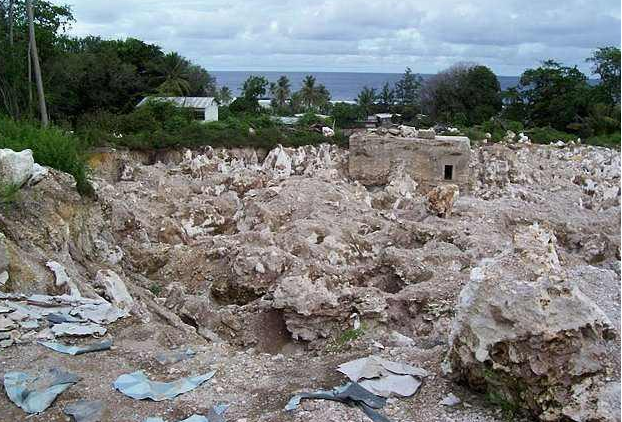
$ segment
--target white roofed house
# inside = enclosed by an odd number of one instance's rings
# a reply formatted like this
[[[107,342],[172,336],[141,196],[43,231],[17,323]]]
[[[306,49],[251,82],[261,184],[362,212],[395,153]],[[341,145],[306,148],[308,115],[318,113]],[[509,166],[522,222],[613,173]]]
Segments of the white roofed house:
[[[150,96],[142,99],[136,107],[139,107],[145,104],[149,101],[165,101],[170,102],[180,107],[191,109],[197,120],[208,122],[214,121],[218,121],[218,104],[213,97],[172,97]]]

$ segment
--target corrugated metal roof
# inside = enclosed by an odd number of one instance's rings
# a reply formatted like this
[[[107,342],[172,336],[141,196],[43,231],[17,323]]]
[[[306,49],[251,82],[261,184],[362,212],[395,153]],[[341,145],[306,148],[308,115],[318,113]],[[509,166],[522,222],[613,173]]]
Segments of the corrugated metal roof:
[[[204,109],[210,106],[217,105],[213,97],[167,97],[149,96],[151,97],[146,97],[141,100],[137,107],[144,105],[148,100],[161,101],[166,101],[171,102],[179,106],[184,107],[193,108]]]

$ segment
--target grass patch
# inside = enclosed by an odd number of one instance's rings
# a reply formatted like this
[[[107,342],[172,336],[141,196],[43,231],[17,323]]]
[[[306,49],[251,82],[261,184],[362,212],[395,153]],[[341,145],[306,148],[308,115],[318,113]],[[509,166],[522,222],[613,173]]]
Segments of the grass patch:
[[[621,132],[614,133],[605,135],[594,136],[587,139],[585,141],[586,144],[614,148],[619,150],[621,147]]]
[[[0,184],[0,205],[5,205],[13,203],[18,199],[20,186],[13,184]]]
[[[159,297],[159,296],[162,292],[162,287],[161,285],[157,283],[154,283],[149,286],[149,290],[154,296]]]
[[[85,145],[77,138],[54,127],[43,129],[36,123],[24,121],[15,121],[6,117],[0,116],[0,148],[8,148],[17,152],[27,149],[32,150],[35,162],[71,174],[75,179],[78,191],[82,194],[88,194],[92,192],[92,188],[88,180],[88,169],[84,155]]]
[[[348,329],[342,332],[339,337],[335,338],[328,344],[326,348],[328,352],[339,352],[345,349],[349,344],[362,337],[365,332],[365,328],[363,324],[357,329]]]

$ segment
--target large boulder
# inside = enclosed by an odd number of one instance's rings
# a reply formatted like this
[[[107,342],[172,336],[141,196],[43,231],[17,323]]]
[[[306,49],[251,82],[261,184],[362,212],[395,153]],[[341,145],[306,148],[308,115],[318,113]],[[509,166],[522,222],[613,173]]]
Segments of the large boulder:
[[[610,420],[599,416],[599,397],[605,387],[607,344],[614,332],[611,322],[599,307],[583,293],[562,268],[555,249],[555,236],[534,225],[518,230],[514,238],[514,249],[492,259],[484,259],[471,273],[470,281],[460,294],[460,299],[450,336],[450,348],[445,364],[447,373],[452,377],[511,405],[523,408],[542,420]]]
[[[27,149],[20,152],[16,152],[10,149],[0,149],[0,183],[7,185],[11,185],[19,187],[23,186],[29,180],[33,173],[34,163],[33,155],[31,150]]]
[[[447,184],[438,186],[429,191],[426,196],[427,204],[429,211],[441,217],[447,217],[451,216],[453,206],[459,195],[459,186],[452,184]]]

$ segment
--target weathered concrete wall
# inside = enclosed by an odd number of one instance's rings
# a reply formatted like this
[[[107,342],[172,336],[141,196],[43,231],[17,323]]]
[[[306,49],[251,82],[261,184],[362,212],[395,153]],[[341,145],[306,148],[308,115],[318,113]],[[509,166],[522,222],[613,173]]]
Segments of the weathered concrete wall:
[[[350,137],[349,172],[352,178],[358,180],[365,185],[385,185],[392,170],[400,166],[418,183],[424,191],[443,184],[457,184],[462,192],[468,190],[469,178],[470,141],[467,137],[449,136],[437,136],[433,139],[395,137],[390,135],[383,136],[373,133],[355,133]],[[452,177],[449,181],[445,179],[445,165],[453,166]]]
[[[204,111],[204,121],[209,122],[214,121],[218,121],[218,107],[215,103],[214,105],[207,106]]]

